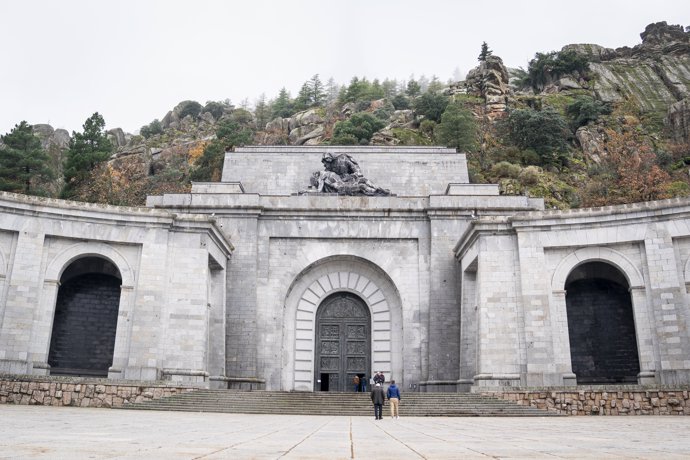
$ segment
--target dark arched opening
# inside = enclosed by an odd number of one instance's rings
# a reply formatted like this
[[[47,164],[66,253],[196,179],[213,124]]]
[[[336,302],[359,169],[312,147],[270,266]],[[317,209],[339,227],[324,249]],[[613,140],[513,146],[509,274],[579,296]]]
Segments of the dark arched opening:
[[[52,375],[67,375],[107,377],[109,369],[112,365],[120,295],[121,277],[117,267],[109,261],[98,257],[85,257],[75,261],[68,266],[61,277],[57,298],[48,359]]]
[[[362,299],[354,294],[346,292],[339,292],[326,297],[317,310],[316,319],[316,329],[315,372],[316,378],[315,391],[356,391],[353,382],[355,376],[359,376],[365,383],[371,375],[370,363],[371,323],[369,309]]]
[[[566,301],[572,370],[576,374],[578,384],[631,383],[637,383],[637,376],[640,371],[633,312],[628,281],[618,269],[604,262],[589,262],[576,267],[570,274],[566,282]]]

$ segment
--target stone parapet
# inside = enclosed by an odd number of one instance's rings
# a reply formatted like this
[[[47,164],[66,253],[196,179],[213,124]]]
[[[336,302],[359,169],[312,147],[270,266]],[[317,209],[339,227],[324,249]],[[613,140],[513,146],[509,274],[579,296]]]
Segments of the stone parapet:
[[[290,147],[253,146],[251,147],[239,147],[225,154],[222,182],[241,182],[246,193],[260,193],[264,195],[289,195],[306,189],[310,184],[310,178],[314,172],[323,170],[322,157],[326,152],[336,156],[340,154],[351,154],[360,167],[364,176],[377,186],[389,189],[393,195],[426,196],[433,194],[443,194],[450,183],[469,183],[466,156],[452,149],[437,147],[404,146],[400,147],[379,146],[373,147],[331,146],[306,146]]]
[[[489,395],[511,401],[521,405],[544,409],[566,415],[690,415],[690,387],[685,386],[675,387],[655,386],[651,387],[625,386],[609,386],[601,388],[588,388],[558,389],[540,388],[503,391],[489,391],[479,390],[484,395]]]
[[[104,379],[92,379],[73,377],[52,377],[38,378],[30,376],[12,375],[0,375],[0,404],[42,405],[50,406],[95,407],[104,408],[121,407],[134,403],[158,399],[185,392],[196,391],[198,387],[189,385],[177,384],[172,385],[161,382],[120,381],[116,382]]]

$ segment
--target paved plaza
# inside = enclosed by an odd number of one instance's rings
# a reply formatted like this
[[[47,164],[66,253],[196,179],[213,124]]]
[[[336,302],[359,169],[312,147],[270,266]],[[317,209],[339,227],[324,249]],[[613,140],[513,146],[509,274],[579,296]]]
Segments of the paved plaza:
[[[573,417],[551,418],[409,418],[376,420],[366,417],[284,416],[166,412],[42,407],[38,406],[0,406],[0,459],[44,458],[51,459],[342,459],[564,459],[627,459],[654,458],[673,459],[690,458],[690,417]]]

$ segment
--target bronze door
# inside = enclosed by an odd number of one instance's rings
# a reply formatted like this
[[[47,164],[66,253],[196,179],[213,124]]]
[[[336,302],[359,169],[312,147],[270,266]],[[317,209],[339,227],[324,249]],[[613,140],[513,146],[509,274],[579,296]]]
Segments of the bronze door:
[[[358,296],[344,292],[331,295],[324,300],[317,311],[316,320],[316,348],[315,391],[354,391],[353,379],[356,374],[368,381],[370,374],[370,364],[371,322],[368,307]]]

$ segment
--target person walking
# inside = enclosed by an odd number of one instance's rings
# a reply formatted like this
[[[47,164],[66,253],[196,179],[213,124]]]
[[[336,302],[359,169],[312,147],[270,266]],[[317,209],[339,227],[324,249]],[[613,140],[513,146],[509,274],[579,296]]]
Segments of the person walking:
[[[360,392],[360,380],[359,376],[355,375],[353,379],[354,391],[356,392]]]
[[[377,383],[383,385],[385,381],[385,377],[381,371],[377,371],[377,372],[373,378],[374,383],[377,384]]]
[[[387,391],[387,397],[390,403],[391,417],[397,419],[399,418],[399,411],[400,393],[399,388],[395,385],[395,380],[391,380],[391,383]]]
[[[382,420],[382,408],[385,401],[385,395],[381,384],[377,383],[373,388],[371,392],[371,399],[374,406],[375,418],[377,420]]]

